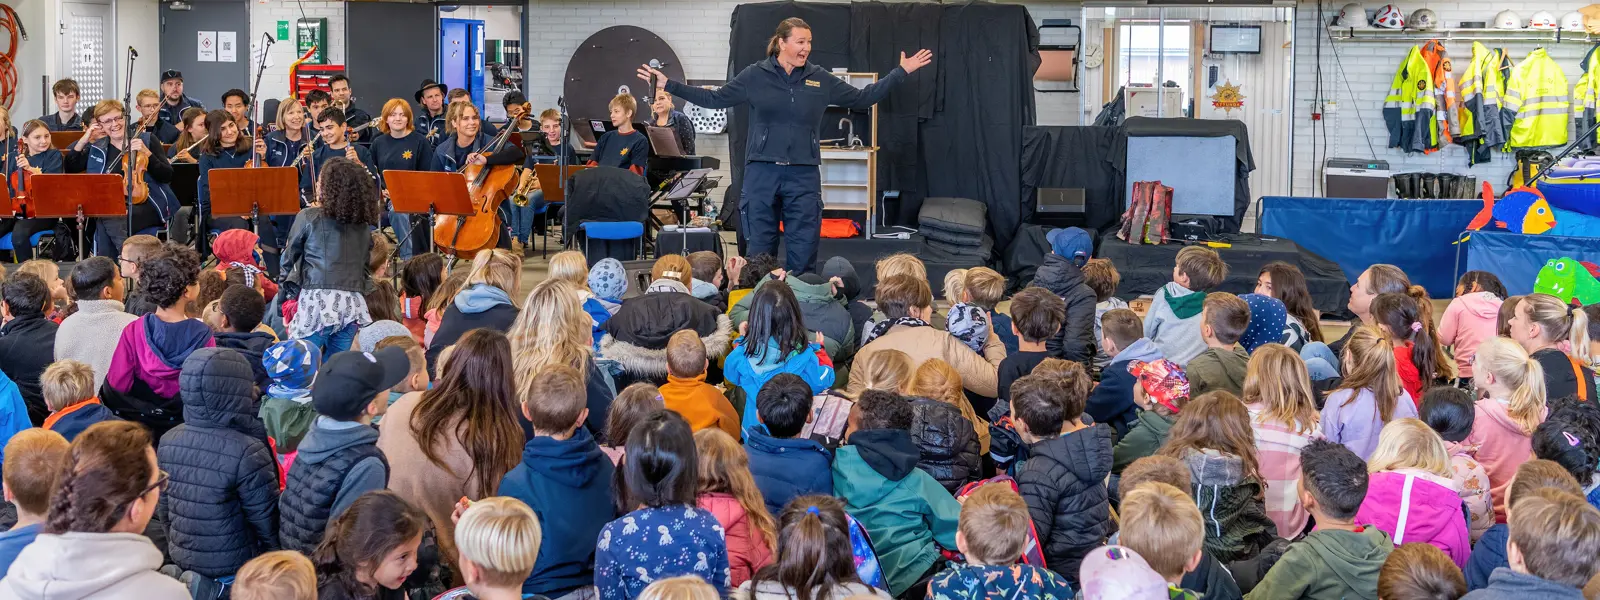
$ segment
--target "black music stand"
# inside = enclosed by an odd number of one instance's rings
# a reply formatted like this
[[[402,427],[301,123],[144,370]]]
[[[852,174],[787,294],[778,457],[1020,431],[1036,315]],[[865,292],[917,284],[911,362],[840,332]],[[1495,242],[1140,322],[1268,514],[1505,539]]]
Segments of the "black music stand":
[[[384,172],[384,181],[395,213],[428,215],[427,229],[429,237],[429,249],[438,247],[433,237],[433,227],[439,215],[463,217],[475,214],[477,209],[468,193],[465,176],[459,173],[443,172],[389,170]]]
[[[26,218],[74,218],[78,226],[78,260],[84,260],[83,234],[86,228],[86,219],[90,217],[120,217],[127,214],[127,208],[123,176],[114,174],[38,174],[30,177],[28,182],[29,202],[23,211]],[[137,232],[128,231],[129,237]]]
[[[260,216],[294,215],[300,211],[298,169],[291,167],[213,168],[209,173],[211,218],[222,217],[244,217],[251,220],[252,227],[259,237]],[[210,232],[201,230],[199,236],[208,236]]]

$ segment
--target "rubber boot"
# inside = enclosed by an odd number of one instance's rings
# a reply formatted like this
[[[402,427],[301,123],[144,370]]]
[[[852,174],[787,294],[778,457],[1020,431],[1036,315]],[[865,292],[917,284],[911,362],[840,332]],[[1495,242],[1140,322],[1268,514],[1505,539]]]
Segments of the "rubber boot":
[[[1463,176],[1462,179],[1460,193],[1457,198],[1464,199],[1476,199],[1480,194],[1478,179],[1475,177]]]
[[[1411,199],[1415,197],[1415,192],[1416,178],[1414,173],[1400,173],[1392,176],[1395,187],[1396,196],[1401,199]]]
[[[1439,185],[1438,186],[1439,190],[1436,197],[1442,199],[1451,199],[1456,197],[1457,188],[1460,177],[1450,173],[1440,173],[1438,176]]]
[[[1419,173],[1418,197],[1422,199],[1432,199],[1437,198],[1437,193],[1439,181],[1437,173]]]

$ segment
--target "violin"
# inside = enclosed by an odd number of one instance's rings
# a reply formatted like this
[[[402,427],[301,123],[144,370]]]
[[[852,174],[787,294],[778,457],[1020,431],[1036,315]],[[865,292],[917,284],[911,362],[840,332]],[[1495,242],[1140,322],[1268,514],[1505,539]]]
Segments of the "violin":
[[[149,189],[145,177],[148,167],[150,152],[147,147],[137,152],[124,151],[121,158],[125,181],[132,181],[132,194],[131,203],[136,204],[143,204],[149,199]]]
[[[475,213],[467,216],[439,216],[434,227],[434,239],[441,249],[463,258],[471,258],[478,252],[491,249],[497,244],[502,224],[497,208],[520,187],[517,165],[504,165],[468,164],[459,171],[467,179],[469,195],[475,204]],[[513,134],[513,127],[506,127],[496,135],[479,155],[487,157],[499,151]],[[531,104],[525,102],[520,108],[525,112],[531,112]]]

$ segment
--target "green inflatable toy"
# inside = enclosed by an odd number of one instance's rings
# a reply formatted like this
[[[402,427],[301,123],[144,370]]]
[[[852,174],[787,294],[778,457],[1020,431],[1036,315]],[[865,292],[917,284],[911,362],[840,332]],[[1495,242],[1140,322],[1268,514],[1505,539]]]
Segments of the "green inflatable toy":
[[[1600,269],[1591,263],[1583,263],[1569,257],[1563,257],[1549,260],[1539,271],[1534,282],[1534,293],[1549,294],[1569,303],[1575,300],[1584,305],[1600,302],[1600,284],[1594,272]]]

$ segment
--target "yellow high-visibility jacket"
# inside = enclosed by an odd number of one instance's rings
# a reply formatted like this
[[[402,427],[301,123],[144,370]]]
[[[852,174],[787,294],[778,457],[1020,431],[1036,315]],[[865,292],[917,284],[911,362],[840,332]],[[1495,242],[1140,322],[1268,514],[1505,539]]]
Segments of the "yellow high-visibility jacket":
[[[1480,140],[1484,143],[1496,147],[1504,145],[1507,135],[1507,129],[1500,116],[1505,88],[1505,80],[1501,65],[1505,60],[1502,51],[1489,49],[1479,42],[1473,42],[1471,60],[1460,80],[1460,95],[1463,101],[1463,109],[1461,113],[1461,134],[1457,141]]]
[[[1437,97],[1432,79],[1431,70],[1422,55],[1419,47],[1413,46],[1395,74],[1383,110],[1384,121],[1389,132],[1389,148],[1400,148],[1406,152],[1424,152],[1439,147],[1438,124],[1435,115]]]
[[[1543,47],[1533,51],[1512,69],[1506,88],[1504,107],[1515,114],[1506,149],[1550,148],[1565,145],[1569,139],[1570,101],[1570,87],[1559,65],[1549,57]]]
[[[1574,87],[1572,94],[1572,118],[1577,135],[1582,135],[1597,123],[1597,103],[1600,103],[1600,56],[1595,47],[1591,47],[1581,64],[1584,72]],[[1600,140],[1600,131],[1579,141],[1579,149],[1592,149]]]

